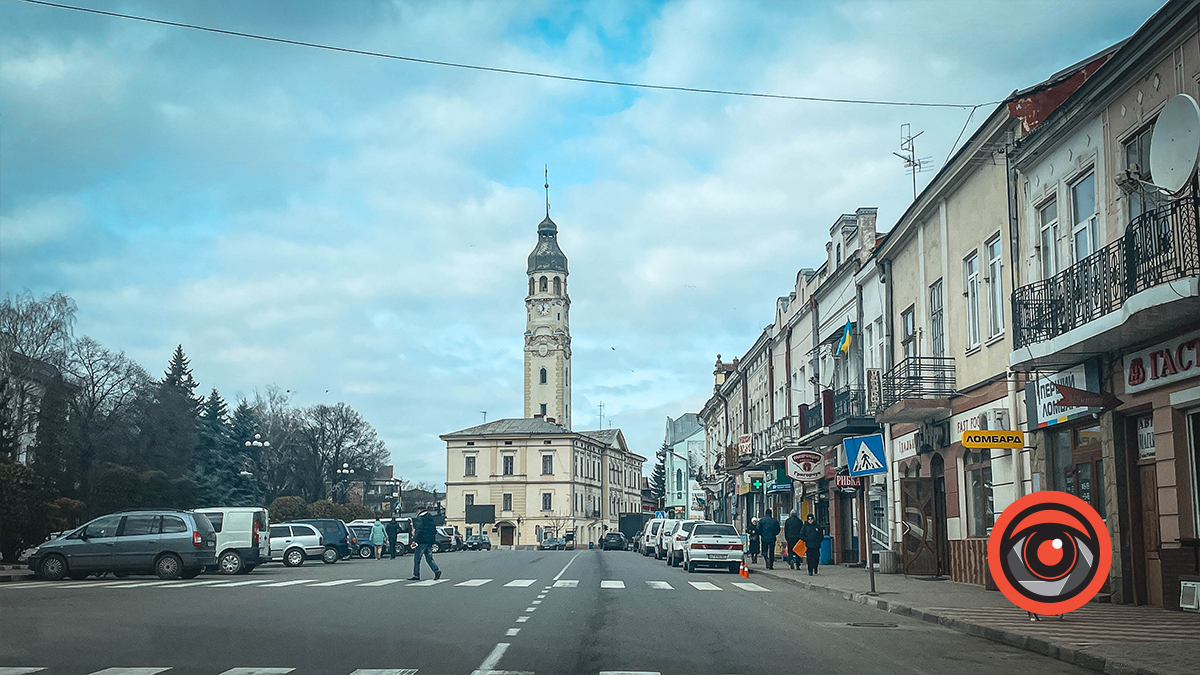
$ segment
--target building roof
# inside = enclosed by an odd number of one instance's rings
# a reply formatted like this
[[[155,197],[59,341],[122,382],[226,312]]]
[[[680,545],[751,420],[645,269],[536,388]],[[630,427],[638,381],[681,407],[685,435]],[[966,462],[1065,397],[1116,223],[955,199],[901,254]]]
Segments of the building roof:
[[[673,445],[693,435],[702,430],[702,426],[697,413],[686,413],[675,419],[668,418],[666,440],[668,445]]]
[[[573,434],[570,430],[558,424],[549,422],[544,418],[515,418],[511,419],[499,419],[476,426],[445,434],[440,436],[442,440],[458,437],[500,435],[516,435]]]
[[[548,214],[538,226],[538,242],[528,258],[527,274],[532,274],[539,271],[554,271],[568,273],[567,258],[557,243],[557,227]]]
[[[579,431],[578,433],[588,437],[606,446],[612,446],[616,444],[620,431],[619,429],[604,429],[602,430]]]

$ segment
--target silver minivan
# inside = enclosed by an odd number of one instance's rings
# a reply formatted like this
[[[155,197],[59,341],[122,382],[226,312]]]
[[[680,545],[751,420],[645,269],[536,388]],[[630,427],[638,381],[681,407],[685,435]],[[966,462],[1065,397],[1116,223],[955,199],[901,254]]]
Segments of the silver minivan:
[[[271,525],[269,529],[270,535],[270,561],[283,561],[285,566],[292,567],[300,566],[309,558],[321,559],[324,549],[324,542],[322,537],[315,527],[307,524],[297,523],[286,523],[281,525]]]

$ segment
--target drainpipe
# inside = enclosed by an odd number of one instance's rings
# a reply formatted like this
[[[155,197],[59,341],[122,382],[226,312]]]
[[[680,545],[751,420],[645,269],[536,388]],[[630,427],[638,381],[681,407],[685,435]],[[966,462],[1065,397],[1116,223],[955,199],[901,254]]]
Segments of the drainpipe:
[[[1016,201],[1017,197],[1016,181],[1017,175],[1011,164],[1011,152],[1015,147],[1012,134],[1010,131],[1005,148],[1005,160],[1010,256],[1010,291],[1015,293],[1018,281],[1018,265],[1020,246],[1020,225]],[[1014,486],[1014,500],[1024,496],[1024,460],[1027,450],[1011,450],[1012,467]],[[1020,393],[1017,383],[1016,372],[1010,367],[1007,371],[1009,417],[1015,429],[1018,418],[1018,410],[1017,399]],[[1010,349],[1015,347],[1017,310],[1015,301],[1011,301],[1012,295],[1010,295],[1010,314],[1012,326],[1009,339],[1013,341]]]
[[[879,260],[884,270],[880,281],[885,284],[884,303],[884,339],[885,345],[884,366],[884,373],[888,373],[892,370],[893,354],[892,336],[893,324],[893,291],[892,274],[893,268],[891,260],[886,258]],[[887,503],[888,522],[892,530],[889,537],[892,544],[892,550],[896,550],[895,542],[900,541],[899,521],[896,511],[896,500],[899,494],[899,480],[895,471],[889,468],[888,475],[890,482]],[[887,443],[884,447],[891,448],[890,423],[886,437]]]

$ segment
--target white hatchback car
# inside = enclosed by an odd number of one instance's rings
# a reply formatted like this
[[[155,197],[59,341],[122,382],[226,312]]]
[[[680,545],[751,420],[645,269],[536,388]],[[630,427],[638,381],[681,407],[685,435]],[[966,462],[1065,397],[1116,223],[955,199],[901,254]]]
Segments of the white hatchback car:
[[[667,520],[659,518],[655,518],[648,521],[645,526],[641,540],[640,547],[640,551],[643,556],[648,556],[655,553],[655,548],[657,544],[657,536],[663,524]]]
[[[321,559],[324,551],[324,545],[323,538],[314,526],[298,523],[292,524],[286,523],[281,525],[271,525],[269,529],[270,533],[270,561],[283,561],[285,566],[292,567],[300,566],[309,558]]]
[[[688,544],[691,534],[695,527],[712,521],[698,520],[687,520],[673,521],[677,524],[672,528],[668,537],[664,537],[664,547],[666,551],[667,565],[672,566],[682,565],[684,558],[684,549]]]
[[[667,551],[669,539],[673,530],[683,521],[674,520],[664,520],[655,537],[654,555],[657,560],[662,560],[667,558]]]
[[[683,549],[683,565],[687,572],[693,572],[699,566],[726,568],[734,573],[738,573],[743,559],[743,541],[733,525],[704,522],[695,526]]]

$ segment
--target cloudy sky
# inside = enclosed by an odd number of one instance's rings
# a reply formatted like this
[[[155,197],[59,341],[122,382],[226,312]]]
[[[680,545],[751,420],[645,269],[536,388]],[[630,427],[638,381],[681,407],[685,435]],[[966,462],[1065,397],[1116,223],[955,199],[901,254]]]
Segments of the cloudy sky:
[[[174,346],[182,342],[201,384],[233,399],[272,384],[291,391],[296,405],[344,401],[364,413],[386,441],[401,474],[415,479],[445,481],[445,452],[437,435],[499,417],[520,416],[525,261],[544,211],[543,165],[550,165],[552,213],[571,266],[574,428],[594,428],[603,401],[606,426],[621,426],[633,450],[650,457],[661,442],[665,417],[698,410],[711,392],[713,358],[740,355],[772,318],[774,298],[789,291],[797,269],[820,263],[831,222],[860,206],[878,206],[881,229],[889,228],[912,197],[910,180],[895,156],[902,122],[923,133],[917,153],[943,162],[967,119],[967,110],[798,102],[628,89],[430,66],[219,35],[6,0],[0,1],[0,284],[4,293],[64,291],[79,303],[77,331],[134,357],[155,374],[163,370]],[[593,78],[795,95],[973,104],[994,102],[1128,36],[1161,5],[1161,0],[1050,2],[416,2],[174,2],[78,0],[84,7],[390,54]]]

